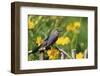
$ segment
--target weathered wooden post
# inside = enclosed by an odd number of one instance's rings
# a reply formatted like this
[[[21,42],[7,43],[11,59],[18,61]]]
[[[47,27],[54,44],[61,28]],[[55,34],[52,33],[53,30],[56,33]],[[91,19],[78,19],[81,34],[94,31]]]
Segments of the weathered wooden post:
[[[61,59],[65,59],[65,55],[62,51],[61,54]]]
[[[85,49],[84,54],[84,58],[88,58],[88,51],[89,50]]]
[[[72,54],[72,58],[75,59],[76,57],[76,49],[73,49],[71,50]]]
[[[44,52],[40,52],[39,58],[40,60],[44,60]]]

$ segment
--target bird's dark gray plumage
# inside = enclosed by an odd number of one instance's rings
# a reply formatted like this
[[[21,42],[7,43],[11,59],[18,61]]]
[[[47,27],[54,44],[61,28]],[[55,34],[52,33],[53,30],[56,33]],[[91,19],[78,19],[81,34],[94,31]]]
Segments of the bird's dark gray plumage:
[[[56,29],[54,32],[53,30],[46,41],[44,41],[44,42],[41,46],[39,50],[45,49],[44,50],[55,43],[58,38],[59,34],[59,33]]]
[[[46,50],[48,48],[56,42],[59,36],[59,34],[60,32],[56,30],[52,31],[51,33],[45,41],[44,39],[44,42],[37,48],[39,49],[34,50],[33,51],[33,52],[37,52],[39,50],[39,51]]]

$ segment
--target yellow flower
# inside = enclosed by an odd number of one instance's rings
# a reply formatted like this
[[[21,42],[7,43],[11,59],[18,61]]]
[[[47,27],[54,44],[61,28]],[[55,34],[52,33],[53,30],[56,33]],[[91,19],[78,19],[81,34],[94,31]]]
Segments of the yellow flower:
[[[51,49],[47,51],[47,53],[49,57],[50,61],[51,60],[57,59],[60,53],[57,49],[53,48],[51,48]]]
[[[28,23],[28,29],[33,29],[35,27],[35,23],[33,21],[29,20]]]
[[[72,32],[78,30],[80,27],[80,22],[72,22],[74,23],[70,23],[66,28],[67,31]]]
[[[38,45],[39,47],[43,42],[43,41],[41,37],[39,37],[41,36],[37,37],[36,42]]]
[[[66,27],[67,32],[68,31],[73,32],[75,29],[74,25],[71,23]]]
[[[74,25],[75,29],[79,29],[80,27],[80,22],[74,22]]]
[[[69,44],[70,42],[70,38],[68,37],[59,37],[57,41],[56,40],[56,44],[61,45]]]
[[[78,52],[80,53],[76,54],[76,59],[83,59],[84,56],[82,52]]]

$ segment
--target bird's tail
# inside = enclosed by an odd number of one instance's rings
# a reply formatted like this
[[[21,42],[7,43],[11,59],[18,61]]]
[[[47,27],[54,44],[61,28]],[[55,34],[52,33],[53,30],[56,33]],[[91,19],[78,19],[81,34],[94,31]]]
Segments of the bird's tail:
[[[27,54],[31,55],[29,54],[33,54],[37,52],[38,52],[38,51],[40,47],[41,46],[34,48]]]

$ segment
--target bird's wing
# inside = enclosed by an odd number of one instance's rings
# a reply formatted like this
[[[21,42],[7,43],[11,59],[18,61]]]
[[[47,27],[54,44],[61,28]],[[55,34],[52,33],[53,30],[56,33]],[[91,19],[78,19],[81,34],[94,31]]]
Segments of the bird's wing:
[[[55,42],[58,38],[58,34],[52,34],[49,38],[47,42],[47,46],[49,46],[55,43]]]

